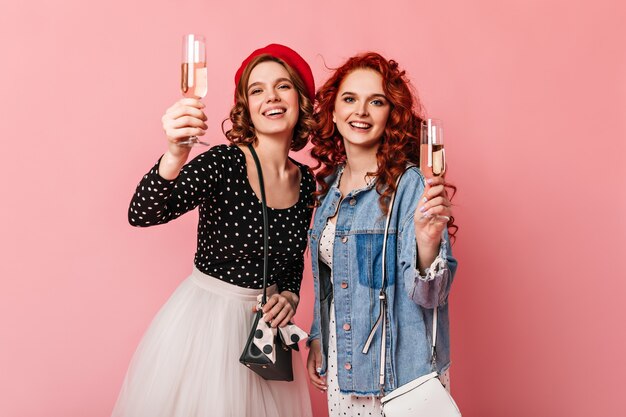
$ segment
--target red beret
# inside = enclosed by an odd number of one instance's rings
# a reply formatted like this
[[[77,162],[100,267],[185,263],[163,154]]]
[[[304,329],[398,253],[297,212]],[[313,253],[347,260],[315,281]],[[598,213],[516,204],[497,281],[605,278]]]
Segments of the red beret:
[[[283,45],[277,44],[271,44],[253,51],[242,63],[235,75],[235,85],[237,86],[244,70],[251,60],[260,55],[267,54],[282,60],[298,73],[305,85],[307,94],[310,100],[313,101],[315,96],[315,88],[313,75],[310,67],[306,61],[295,51]]]

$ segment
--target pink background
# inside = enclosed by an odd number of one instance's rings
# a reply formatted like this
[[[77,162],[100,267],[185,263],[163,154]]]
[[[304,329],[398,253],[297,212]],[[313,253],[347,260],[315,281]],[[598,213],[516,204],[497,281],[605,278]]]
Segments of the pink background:
[[[208,38],[210,89],[206,102],[212,142],[224,142],[219,126],[231,106],[234,70],[250,50],[274,41],[289,44],[309,60],[319,84],[329,75],[324,65],[335,66],[357,51],[375,50],[399,61],[414,82],[430,114],[446,121],[450,181],[458,185],[456,216],[461,227],[455,253],[461,262],[451,299],[453,357],[452,388],[464,416],[494,417],[624,415],[625,338],[626,172],[623,162],[626,155],[626,11],[623,1],[494,0],[460,1],[368,1],[266,2],[37,0],[29,2],[4,1],[0,7],[2,177],[0,291],[0,416],[15,417],[109,416],[133,350],[157,309],[191,269],[195,242],[195,212],[169,225],[137,230],[126,224],[126,207],[137,182],[166,148],[159,121],[164,110],[178,98],[180,39],[185,32],[201,32]],[[311,322],[312,281],[307,269],[298,320],[305,327]],[[314,392],[316,416],[326,416],[324,396]],[[309,161],[303,151],[296,157]]]

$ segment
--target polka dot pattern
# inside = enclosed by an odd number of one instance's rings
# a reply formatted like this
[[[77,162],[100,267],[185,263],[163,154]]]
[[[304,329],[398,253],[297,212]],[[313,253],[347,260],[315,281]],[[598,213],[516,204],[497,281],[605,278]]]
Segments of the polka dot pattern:
[[[163,179],[158,173],[158,162],[141,180],[131,201],[128,214],[130,225],[143,227],[166,223],[199,206],[199,216],[195,265],[202,272],[238,286],[249,288],[263,288],[263,227],[262,204],[252,189],[248,180],[245,155],[237,146],[219,145],[201,154],[185,165],[176,179],[171,181]],[[307,231],[312,213],[311,196],[315,186],[314,179],[307,166],[292,160],[300,169],[302,174],[299,199],[294,206],[284,209],[268,208],[269,226],[269,269],[268,286],[277,283],[279,291],[287,290],[298,294],[304,266],[303,254],[307,244]]]
[[[332,263],[334,243],[335,230],[335,226],[329,219],[327,223],[323,230],[320,238],[319,251],[319,257],[321,261],[325,263],[328,267],[332,269]]]

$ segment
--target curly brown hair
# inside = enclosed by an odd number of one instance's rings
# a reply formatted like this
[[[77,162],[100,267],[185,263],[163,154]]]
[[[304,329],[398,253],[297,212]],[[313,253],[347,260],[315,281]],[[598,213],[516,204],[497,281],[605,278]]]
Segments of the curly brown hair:
[[[281,59],[268,54],[262,54],[251,60],[244,70],[235,91],[235,104],[231,109],[229,118],[224,120],[222,124],[222,129],[227,139],[234,144],[242,144],[247,145],[256,141],[256,135],[249,111],[247,91],[247,87],[250,75],[255,66],[261,63],[270,61],[279,63],[286,69],[298,93],[299,101],[299,114],[297,123],[294,130],[293,137],[290,149],[296,151],[302,149],[308,142],[315,128],[315,123],[313,117],[313,105],[307,94],[305,84],[297,72]],[[229,130],[225,130],[224,123],[230,119],[232,126]]]
[[[317,162],[315,176],[320,188],[314,194],[316,198],[325,195],[331,186],[326,181],[327,177],[335,172],[339,166],[346,162],[346,154],[343,139],[333,123],[332,117],[339,88],[346,76],[357,69],[369,69],[377,72],[383,77],[383,90],[390,104],[390,112],[377,154],[378,170],[374,173],[369,173],[377,178],[376,190],[380,195],[379,202],[382,212],[386,214],[391,196],[396,188],[395,181],[406,168],[407,164],[419,165],[420,128],[423,118],[423,108],[404,71],[400,69],[396,61],[386,59],[376,52],[367,52],[348,59],[343,65],[339,67],[316,93],[316,105],[314,115],[316,129],[312,139],[313,148],[310,153]],[[452,216],[447,225],[452,237],[456,234],[457,227]],[[457,188],[447,183],[446,187],[452,189],[454,194]],[[317,205],[320,199],[315,198]]]

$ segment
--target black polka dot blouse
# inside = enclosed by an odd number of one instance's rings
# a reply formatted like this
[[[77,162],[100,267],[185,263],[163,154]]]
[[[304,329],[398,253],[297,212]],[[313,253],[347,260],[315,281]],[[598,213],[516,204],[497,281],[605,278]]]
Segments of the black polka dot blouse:
[[[166,223],[199,206],[199,217],[197,247],[194,262],[198,269],[207,274],[238,286],[249,288],[263,288],[263,227],[262,204],[248,182],[245,155],[237,146],[219,145],[198,156],[184,166],[177,178],[171,181],[163,179],[158,173],[158,162],[141,180],[131,201],[129,209],[129,221],[131,225],[143,227]],[[268,285],[277,284],[279,291],[288,290],[298,295],[304,266],[303,254],[307,244],[307,231],[312,213],[311,202],[315,185],[314,179],[307,166],[292,161],[301,169],[300,198],[294,206],[284,209],[275,209],[268,207],[269,229],[269,272]]]

